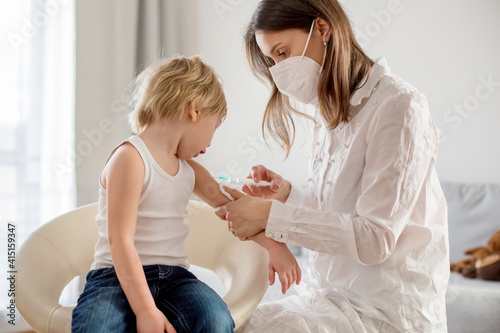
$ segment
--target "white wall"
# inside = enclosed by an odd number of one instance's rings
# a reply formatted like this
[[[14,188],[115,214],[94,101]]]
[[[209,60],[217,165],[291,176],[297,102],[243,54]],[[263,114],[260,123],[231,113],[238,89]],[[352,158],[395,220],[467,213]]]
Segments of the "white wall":
[[[444,181],[489,182],[500,183],[500,131],[495,130],[500,122],[500,67],[497,62],[500,57],[500,2],[493,0],[469,1],[453,0],[345,0],[342,1],[357,31],[361,43],[371,58],[386,57],[392,70],[427,95],[433,116],[442,133],[442,139],[437,167],[440,179]],[[229,116],[217,132],[207,154],[199,159],[213,174],[245,175],[253,164],[263,164],[299,183],[305,183],[307,147],[307,133],[300,135],[289,159],[283,162],[283,155],[276,146],[273,154],[258,141],[262,116],[269,91],[249,73],[243,50],[242,37],[246,25],[259,0],[184,0],[185,11],[178,37],[186,42],[180,52],[187,55],[200,54],[222,76],[229,105]],[[495,84],[484,84],[490,80]]]
[[[409,0],[379,0],[373,1],[351,0],[345,2],[358,31],[364,32],[368,43],[366,49],[371,57],[377,57],[383,55],[387,58],[392,70],[426,94],[434,119],[442,134],[437,169],[441,180],[450,181],[481,182],[491,182],[500,183],[500,131],[496,130],[500,120],[500,66],[498,62],[500,58],[500,22],[498,18],[500,11],[500,2],[493,0],[483,0],[479,2],[442,0],[438,1],[426,0],[413,1]],[[390,21],[374,13],[388,12],[392,11]],[[369,38],[368,32],[374,36]]]
[[[300,183],[306,183],[307,171],[306,157],[307,153],[307,142],[304,136],[304,127],[299,123],[296,143],[288,159],[284,161],[285,155],[277,145],[270,139],[271,151],[264,143],[261,132],[262,117],[269,93],[268,89],[253,77],[248,67],[244,52],[242,40],[245,29],[259,0],[224,0],[220,1],[190,0],[197,3],[198,8],[195,19],[198,20],[196,29],[183,31],[183,34],[196,34],[199,42],[195,49],[187,50],[182,50],[186,55],[201,54],[206,62],[213,66],[223,79],[229,109],[227,119],[217,131],[211,146],[208,150],[207,154],[198,158],[200,162],[204,165],[215,175],[246,176],[253,165],[262,164],[290,179]]]

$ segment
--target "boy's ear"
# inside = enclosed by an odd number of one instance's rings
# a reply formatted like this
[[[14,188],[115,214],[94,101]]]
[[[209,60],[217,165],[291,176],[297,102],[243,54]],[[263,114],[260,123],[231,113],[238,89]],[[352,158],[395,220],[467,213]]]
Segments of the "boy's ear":
[[[188,106],[187,111],[188,119],[193,122],[196,122],[198,119],[200,115],[199,109],[198,109],[197,105],[198,105],[197,101],[194,101]]]

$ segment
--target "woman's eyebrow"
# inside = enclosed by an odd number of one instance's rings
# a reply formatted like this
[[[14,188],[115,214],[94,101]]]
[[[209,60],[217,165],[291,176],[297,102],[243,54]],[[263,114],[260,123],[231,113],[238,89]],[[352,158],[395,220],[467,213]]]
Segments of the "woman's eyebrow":
[[[270,52],[270,54],[271,56],[274,52],[277,46],[278,46],[282,43],[280,42],[277,43],[277,44],[273,46]]]

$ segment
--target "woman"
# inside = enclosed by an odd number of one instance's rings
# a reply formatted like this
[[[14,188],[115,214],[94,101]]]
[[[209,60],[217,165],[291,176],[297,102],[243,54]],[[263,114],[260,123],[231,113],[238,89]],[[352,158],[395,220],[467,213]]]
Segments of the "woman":
[[[293,101],[315,105],[315,113],[310,117],[313,134],[309,159],[309,188],[304,190],[262,166],[252,167],[251,176],[255,181],[275,181],[274,188],[243,187],[246,196],[234,190],[228,190],[237,200],[217,208],[217,214],[228,222],[241,240],[264,230],[268,238],[310,249],[310,278],[300,296],[264,304],[257,309],[246,331],[270,332],[446,332],[445,292],[449,275],[446,203],[434,168],[438,146],[438,133],[430,115],[425,96],[392,73],[383,57],[374,62],[369,59],[357,43],[345,12],[336,0],[262,0],[252,18],[244,40],[252,71],[262,80],[271,83],[272,93],[265,113],[263,127],[289,152],[294,136]]]

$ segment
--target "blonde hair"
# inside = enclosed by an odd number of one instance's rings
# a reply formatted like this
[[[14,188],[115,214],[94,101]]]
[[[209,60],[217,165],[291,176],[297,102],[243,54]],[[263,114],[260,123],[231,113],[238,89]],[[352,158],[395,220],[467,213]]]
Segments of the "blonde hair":
[[[200,111],[200,116],[219,115],[223,121],[227,113],[227,104],[220,79],[216,74],[213,68],[205,64],[199,56],[188,58],[180,56],[176,56],[166,59],[160,59],[147,67],[137,77],[134,83],[134,90],[131,102],[132,111],[129,115],[129,121],[132,131],[137,134],[144,130],[147,126],[156,121],[175,118],[182,119],[187,108],[195,101]]]
[[[279,143],[288,156],[295,137],[295,125],[293,119],[294,113],[312,119],[312,118],[294,109],[288,97],[279,92],[268,69],[274,65],[274,61],[262,53],[256,41],[255,34],[258,31],[266,32],[290,29],[300,29],[308,34],[313,20],[319,17],[326,21],[332,29],[332,34],[327,46],[327,52],[323,69],[318,88],[318,96],[321,114],[331,130],[336,127],[342,122],[347,122],[350,118],[350,99],[355,90],[360,88],[359,84],[370,71],[372,64],[371,59],[365,54],[356,40],[348,18],[341,6],[337,0],[262,0],[254,13],[245,35],[245,44],[247,57],[252,71],[257,78],[263,82],[271,84],[271,95],[266,108],[262,125],[263,132],[267,129],[273,139]]]

